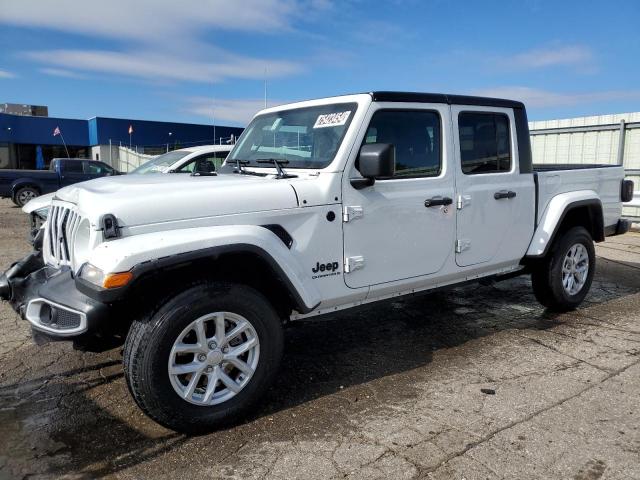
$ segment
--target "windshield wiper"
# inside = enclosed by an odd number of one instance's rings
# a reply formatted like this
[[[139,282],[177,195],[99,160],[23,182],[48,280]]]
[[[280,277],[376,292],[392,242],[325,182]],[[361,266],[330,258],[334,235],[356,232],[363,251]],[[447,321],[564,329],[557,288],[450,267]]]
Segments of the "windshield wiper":
[[[267,159],[261,159],[256,161],[257,163],[266,164],[272,164],[276,167],[277,173],[276,178],[282,179],[287,178],[296,178],[297,176],[288,174],[283,170],[282,165],[286,165],[290,162],[287,160],[283,160],[272,158]]]
[[[244,168],[252,162],[245,160],[236,159],[234,160],[230,160],[222,167],[219,170],[220,173],[232,173],[237,174],[258,176],[263,177],[267,176],[267,173],[263,173],[252,171],[247,170]],[[228,171],[233,168],[232,172]],[[232,167],[233,163],[236,166]]]

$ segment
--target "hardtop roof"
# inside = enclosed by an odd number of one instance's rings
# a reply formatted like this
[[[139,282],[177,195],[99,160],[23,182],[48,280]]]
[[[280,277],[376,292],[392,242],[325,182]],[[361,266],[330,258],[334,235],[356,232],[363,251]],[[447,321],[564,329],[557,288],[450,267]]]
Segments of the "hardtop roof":
[[[407,92],[385,91],[375,91],[369,93],[374,101],[387,102],[407,102],[430,103],[444,103],[452,105],[464,105],[487,106],[524,109],[524,105],[522,102],[506,99],[475,96],[458,95],[435,93]]]

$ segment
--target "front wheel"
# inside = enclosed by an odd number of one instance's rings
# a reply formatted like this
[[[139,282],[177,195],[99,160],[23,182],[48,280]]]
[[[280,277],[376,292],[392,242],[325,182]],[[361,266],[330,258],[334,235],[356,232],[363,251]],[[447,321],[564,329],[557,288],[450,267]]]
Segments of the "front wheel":
[[[267,300],[258,292],[246,286],[223,283],[213,283],[193,286],[172,298],[147,319],[134,322],[127,337],[123,357],[126,380],[134,399],[144,412],[160,424],[177,431],[194,434],[206,432],[236,421],[249,410],[269,386],[277,370],[282,352],[283,340],[281,321]]]
[[[563,234],[553,246],[550,253],[534,267],[532,274],[532,286],[537,300],[543,305],[554,311],[567,311],[576,308],[585,298],[590,288],[595,271],[595,250],[592,238],[588,231],[582,227],[574,227]]]

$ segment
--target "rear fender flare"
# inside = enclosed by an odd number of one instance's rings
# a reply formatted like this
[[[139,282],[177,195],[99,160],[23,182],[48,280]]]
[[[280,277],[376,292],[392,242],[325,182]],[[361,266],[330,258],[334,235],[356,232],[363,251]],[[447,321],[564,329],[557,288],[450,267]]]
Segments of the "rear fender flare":
[[[586,206],[592,211],[593,227],[595,231],[593,236],[595,241],[602,241],[604,237],[603,212],[601,200],[595,191],[587,190],[583,191],[569,192],[554,196],[548,204],[539,221],[526,254],[526,257],[542,257],[546,255],[555,238],[555,237],[561,226],[564,219],[571,210]]]

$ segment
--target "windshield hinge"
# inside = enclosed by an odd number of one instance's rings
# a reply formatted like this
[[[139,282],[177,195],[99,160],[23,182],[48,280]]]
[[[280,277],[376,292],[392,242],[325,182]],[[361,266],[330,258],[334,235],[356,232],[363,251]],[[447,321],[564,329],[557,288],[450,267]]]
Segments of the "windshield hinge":
[[[363,207],[359,206],[345,206],[343,210],[343,222],[348,222],[364,216],[364,212]]]

